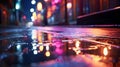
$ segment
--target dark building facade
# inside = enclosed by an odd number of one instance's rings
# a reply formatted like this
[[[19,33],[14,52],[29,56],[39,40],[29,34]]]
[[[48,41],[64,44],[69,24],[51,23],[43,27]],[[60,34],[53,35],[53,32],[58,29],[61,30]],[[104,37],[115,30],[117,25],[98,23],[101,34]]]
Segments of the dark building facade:
[[[2,26],[6,26],[10,24],[11,24],[11,19],[12,9],[14,9],[14,6],[15,0],[0,0],[0,25]],[[13,20],[13,22],[14,22],[14,21]]]
[[[81,16],[86,14],[90,14],[91,13],[100,11],[113,8],[119,6],[120,6],[120,0],[67,0],[67,2],[71,2],[72,4],[72,6],[71,10],[72,14],[70,16],[69,13],[69,9],[68,12],[68,18],[66,18],[70,21],[68,22],[75,21],[78,16]],[[65,16],[65,5],[64,7],[61,7],[61,16],[62,18],[60,19],[66,19]],[[64,0],[62,0],[61,5],[62,6],[65,4]]]
[[[119,6],[120,6],[120,0],[77,0],[77,16],[78,16],[90,13],[99,11],[112,8]]]
[[[119,16],[120,12],[120,9],[115,7],[119,7],[120,5],[120,4],[119,0],[84,0],[83,2],[86,2],[87,1],[87,6],[86,4],[84,8],[83,4],[82,7],[83,5],[82,10],[83,11],[79,10],[80,11],[80,15],[79,13],[77,19],[77,24],[80,25],[91,25],[89,24],[93,25],[97,25],[95,24],[99,25],[97,24],[104,25],[102,24],[107,25],[116,25],[120,24],[119,22],[120,20],[119,21],[120,17],[119,19],[120,15]]]

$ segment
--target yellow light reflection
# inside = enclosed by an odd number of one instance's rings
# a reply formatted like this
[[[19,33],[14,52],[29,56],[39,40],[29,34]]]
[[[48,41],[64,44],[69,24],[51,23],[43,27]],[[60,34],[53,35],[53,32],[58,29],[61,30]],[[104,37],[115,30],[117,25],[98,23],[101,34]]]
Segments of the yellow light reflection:
[[[52,40],[52,34],[48,33],[48,41],[51,42]]]
[[[38,35],[37,36],[39,43],[40,44],[42,44],[42,35],[41,31],[38,31]]]
[[[106,46],[103,50],[104,57],[105,56],[109,55],[108,54],[108,50]]]
[[[50,57],[50,51],[46,51],[45,55],[46,57]]]
[[[80,45],[80,41],[78,39],[75,44],[75,47],[79,48]]]
[[[38,19],[37,18],[36,12],[33,12],[32,15],[34,20]]]
[[[113,48],[110,46],[108,46],[108,49],[111,50]]]
[[[40,53],[41,52],[44,50],[44,46],[39,46]]]
[[[79,50],[75,52],[77,53],[76,54],[78,55],[82,52]]]
[[[79,48],[73,47],[74,52],[75,50],[76,55],[80,54],[81,52],[81,50]]]

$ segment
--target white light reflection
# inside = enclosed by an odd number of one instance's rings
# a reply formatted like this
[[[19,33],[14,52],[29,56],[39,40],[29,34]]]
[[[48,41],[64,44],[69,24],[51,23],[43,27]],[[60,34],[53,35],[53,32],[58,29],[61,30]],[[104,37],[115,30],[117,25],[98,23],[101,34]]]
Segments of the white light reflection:
[[[38,52],[39,51],[35,50],[33,52],[34,55],[38,54]]]
[[[36,46],[36,43],[32,43],[32,46]]]
[[[31,15],[31,20],[34,21],[35,21],[34,17],[32,16]]]
[[[35,46],[33,46],[33,50],[36,50],[38,48]]]
[[[49,45],[47,45],[46,48],[47,52],[49,49]]]
[[[25,25],[28,27],[29,27],[33,26],[33,22],[29,22]]]
[[[108,50],[106,46],[103,50],[104,57],[105,56],[109,55],[108,54]]]
[[[79,40],[77,40],[75,44],[76,48],[79,48],[80,44]]]
[[[31,32],[32,36],[31,38],[34,39],[32,40],[37,39],[37,30],[32,30],[32,34]]]
[[[21,45],[17,45],[16,48],[17,46],[17,50],[21,50]]]

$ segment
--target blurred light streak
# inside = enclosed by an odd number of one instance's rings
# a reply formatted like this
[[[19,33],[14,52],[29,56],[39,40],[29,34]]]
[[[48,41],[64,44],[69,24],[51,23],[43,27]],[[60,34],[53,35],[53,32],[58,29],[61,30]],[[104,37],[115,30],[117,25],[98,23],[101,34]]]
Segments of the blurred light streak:
[[[113,47],[120,48],[119,46],[111,44],[104,42],[102,42],[94,40],[84,38],[80,39],[82,40],[95,43],[99,44],[106,45]]]

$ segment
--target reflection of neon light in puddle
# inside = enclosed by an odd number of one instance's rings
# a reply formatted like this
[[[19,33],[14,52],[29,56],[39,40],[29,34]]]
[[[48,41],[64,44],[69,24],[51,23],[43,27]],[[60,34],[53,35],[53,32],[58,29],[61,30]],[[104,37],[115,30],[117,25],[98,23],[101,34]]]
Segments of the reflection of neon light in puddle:
[[[58,38],[59,39],[55,38],[51,40],[53,41],[52,45],[53,46],[57,47],[55,49],[55,53],[59,55],[62,55],[64,51],[62,47],[64,45],[62,41],[63,40],[61,40]]]
[[[41,53],[44,49],[44,46],[39,46],[39,50]]]
[[[79,48],[80,44],[79,40],[77,40],[75,44],[75,47],[78,48]]]
[[[36,43],[32,43],[32,46],[36,46]]]
[[[46,48],[47,52],[49,49],[49,45],[47,45]]]
[[[37,39],[37,30],[32,30],[32,34],[31,32],[32,36],[31,38],[34,39],[32,40]]]
[[[80,47],[80,43],[81,44],[79,40],[76,40],[75,47],[73,47],[73,49],[76,53],[77,55],[81,53]]]
[[[16,46],[18,51],[21,50],[21,45],[18,45]]]
[[[106,46],[103,50],[104,57],[105,56],[109,55],[108,54],[108,50]]]
[[[35,46],[33,46],[33,50],[36,50],[38,48]]]
[[[38,54],[38,52],[39,51],[35,50],[33,52],[34,55]]]
[[[63,53],[63,49],[57,48],[56,47],[55,51],[57,54],[62,55]]]
[[[50,51],[46,51],[45,55],[46,57],[50,57]]]

